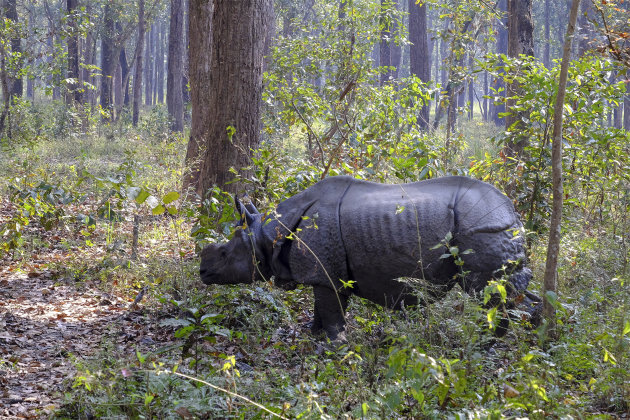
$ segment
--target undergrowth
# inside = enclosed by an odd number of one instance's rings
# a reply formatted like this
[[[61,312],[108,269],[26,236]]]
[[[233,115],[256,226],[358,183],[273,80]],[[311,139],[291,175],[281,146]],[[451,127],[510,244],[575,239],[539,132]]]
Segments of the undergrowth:
[[[630,411],[630,290],[625,243],[615,232],[572,224],[565,225],[559,268],[558,339],[552,342],[542,341],[544,325],[537,330],[515,321],[505,338],[496,338],[488,328],[487,311],[457,287],[445,299],[431,305],[394,312],[354,297],[348,311],[348,344],[329,343],[309,335],[313,300],[308,287],[284,292],[267,283],[244,286],[203,286],[197,278],[199,244],[189,235],[192,230],[200,233],[200,240],[223,240],[232,222],[231,198],[218,191],[202,203],[178,190],[182,172],[184,137],[154,139],[147,130],[96,133],[80,139],[49,140],[14,150],[0,160],[4,172],[13,174],[0,180],[3,196],[13,187],[10,211],[3,213],[2,224],[14,219],[16,228],[5,232],[16,235],[3,260],[27,262],[55,247],[73,255],[60,264],[49,263],[59,282],[123,293],[132,301],[143,290],[147,296],[137,304],[147,323],[156,323],[173,333],[166,343],[151,343],[128,355],[105,338],[94,357],[74,360],[76,376],[69,379],[55,418],[272,418],[270,411],[281,417],[306,419],[335,418],[613,418]],[[309,164],[270,149],[261,150],[254,163],[256,176],[251,182],[256,201],[267,208],[318,180],[316,170]],[[536,276],[531,288],[540,292],[546,244],[542,235],[532,240],[530,263]],[[493,147],[481,144],[462,149],[457,162],[465,162],[468,155],[477,157]],[[200,230],[199,219],[212,227],[214,238]],[[332,168],[331,173],[344,173],[344,167]],[[137,246],[134,250],[134,228],[138,229]]]

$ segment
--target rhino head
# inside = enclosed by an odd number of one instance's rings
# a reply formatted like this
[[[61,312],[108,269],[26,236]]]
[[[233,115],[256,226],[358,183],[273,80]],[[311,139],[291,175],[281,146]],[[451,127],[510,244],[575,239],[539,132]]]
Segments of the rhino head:
[[[244,205],[239,199],[235,198],[237,208],[241,216],[241,221],[232,238],[228,242],[220,244],[211,244],[204,248],[201,253],[200,276],[203,283],[208,284],[227,284],[250,283],[256,280],[261,280],[265,271],[259,256],[261,252],[257,252],[258,244],[257,238],[261,235],[262,221],[262,216],[252,204]]]

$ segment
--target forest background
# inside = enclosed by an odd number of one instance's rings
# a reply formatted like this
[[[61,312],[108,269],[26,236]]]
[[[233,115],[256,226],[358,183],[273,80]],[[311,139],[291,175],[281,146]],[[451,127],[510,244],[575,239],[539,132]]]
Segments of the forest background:
[[[531,0],[455,0],[417,2],[413,0],[253,0],[248,2],[179,0],[35,1],[3,0],[0,33],[0,148],[0,416],[11,418],[271,418],[628,418],[630,409],[630,309],[629,304],[630,176],[629,6],[627,1],[582,0],[572,48],[563,112],[563,214],[556,289],[544,295],[556,314],[536,329],[524,317],[501,339],[491,333],[498,314],[456,288],[441,302],[395,313],[356,298],[350,306],[348,343],[327,343],[307,333],[313,299],[308,287],[285,292],[266,284],[203,287],[198,280],[198,250],[207,243],[226,240],[235,225],[233,194],[247,191],[258,208],[265,211],[328,175],[346,174],[378,182],[408,182],[452,174],[472,176],[494,184],[509,195],[525,224],[534,291],[542,295],[552,198],[552,129],[562,52],[571,1]]]

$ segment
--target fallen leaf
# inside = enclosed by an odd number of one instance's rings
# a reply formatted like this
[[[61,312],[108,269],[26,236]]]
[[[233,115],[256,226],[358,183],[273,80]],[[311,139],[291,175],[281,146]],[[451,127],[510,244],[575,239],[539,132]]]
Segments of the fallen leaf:
[[[507,398],[514,398],[519,396],[520,392],[508,384],[507,383],[503,385],[503,389],[504,395]]]

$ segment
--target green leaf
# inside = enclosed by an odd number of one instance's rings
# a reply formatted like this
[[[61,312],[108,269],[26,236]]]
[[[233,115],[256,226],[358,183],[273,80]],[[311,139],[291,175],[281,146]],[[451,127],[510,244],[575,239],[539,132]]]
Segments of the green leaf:
[[[164,204],[168,204],[176,200],[180,197],[180,194],[179,193],[175,191],[172,191],[168,193],[163,197],[163,202]]]
[[[146,190],[142,189],[141,190],[134,199],[139,204],[141,204],[145,202],[146,199],[150,197],[150,195]]]
[[[558,297],[556,293],[552,291],[548,291],[545,293],[545,297],[548,301],[554,308],[554,309],[559,310],[563,307],[562,306],[558,300]]]
[[[626,320],[625,323],[624,328],[622,334],[623,337],[629,333],[630,333],[630,320]]]
[[[158,205],[152,209],[152,214],[154,215],[158,215],[163,214],[166,210],[164,206],[160,204]]]

